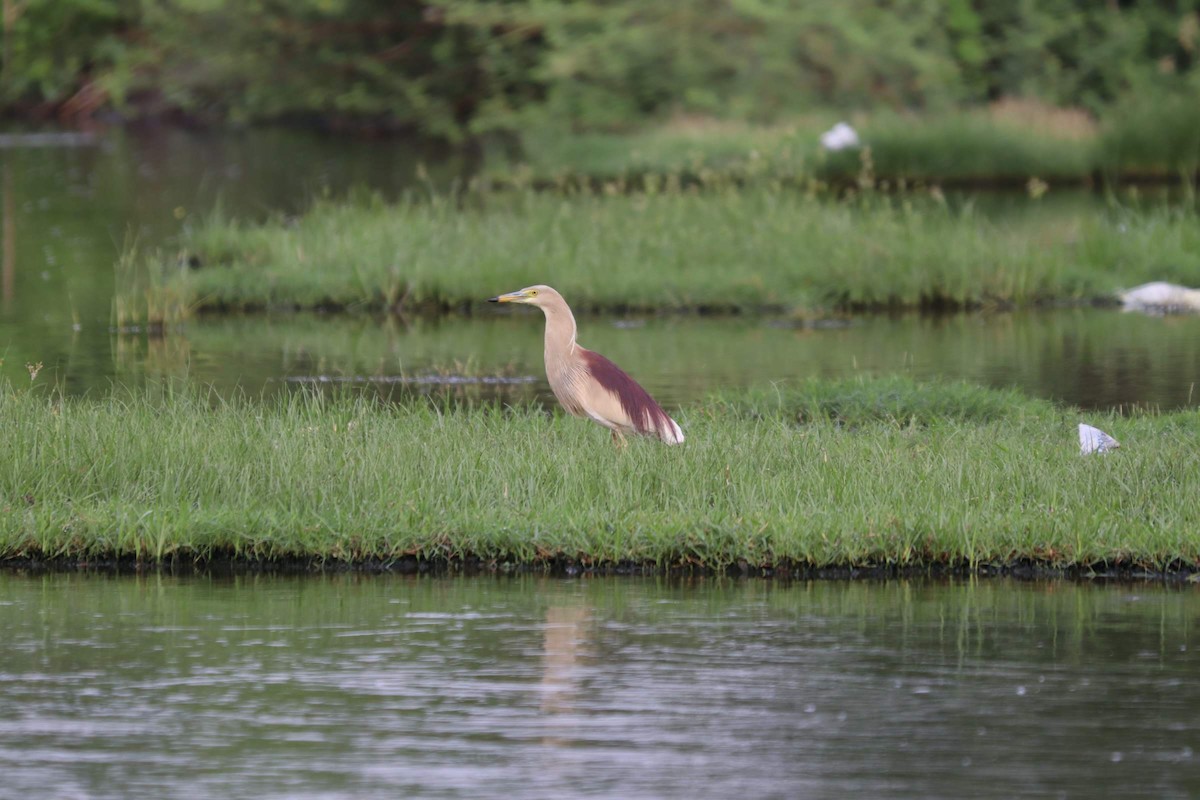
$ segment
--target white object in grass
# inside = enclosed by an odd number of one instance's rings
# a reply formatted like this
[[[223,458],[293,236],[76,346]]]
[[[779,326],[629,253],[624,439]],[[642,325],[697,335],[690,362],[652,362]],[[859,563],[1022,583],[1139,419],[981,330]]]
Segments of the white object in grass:
[[[838,122],[834,127],[820,135],[820,143],[827,151],[837,151],[860,146],[860,141],[857,132],[848,124],[844,122]]]
[[[1200,312],[1200,289],[1193,289],[1183,286],[1160,281],[1143,284],[1119,294],[1125,310],[1139,311],[1155,314],[1164,314],[1186,312]]]
[[[1079,423],[1079,437],[1082,454],[1103,453],[1120,447],[1119,442],[1108,434],[1090,425]]]

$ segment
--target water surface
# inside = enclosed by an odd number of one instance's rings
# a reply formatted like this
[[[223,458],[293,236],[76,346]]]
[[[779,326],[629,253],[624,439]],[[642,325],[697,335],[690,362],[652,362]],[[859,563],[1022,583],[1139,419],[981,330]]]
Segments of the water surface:
[[[359,384],[397,399],[436,393],[539,403],[549,396],[541,367],[541,322],[535,315],[482,309],[476,317],[435,320],[301,314],[196,319],[164,338],[112,330],[113,263],[131,236],[145,248],[170,245],[184,228],[219,205],[233,217],[255,219],[274,211],[299,212],[317,195],[365,187],[392,196],[411,188],[422,173],[441,186],[470,173],[471,160],[432,153],[401,141],[352,141],[275,130],[216,136],[160,129],[141,133],[110,132],[91,147],[0,148],[0,258],[0,374],[19,385],[29,381],[26,365],[43,364],[37,381],[73,394],[105,392],[115,383],[136,385],[168,376],[254,396],[311,382]],[[1013,314],[968,314],[937,318],[915,316],[809,320],[664,318],[582,319],[580,341],[616,360],[668,405],[691,402],[713,390],[826,377],[903,374],[918,378],[948,377],[996,386],[1016,386],[1032,393],[1090,409],[1140,404],[1174,408],[1200,404],[1200,317],[1152,318],[1099,309]],[[1036,205],[1012,196],[969,198],[981,213],[1002,216],[1099,214],[1102,207],[1094,196],[1053,192]],[[480,286],[480,300],[510,287]]]
[[[850,583],[367,576],[197,578],[0,575],[0,772],[7,797],[119,798],[670,797],[1188,797],[1200,794],[1200,699],[1197,589],[1001,581]]]
[[[946,317],[882,316],[802,322],[772,318],[645,317],[580,319],[579,342],[616,360],[666,405],[693,403],[715,390],[768,385],[793,386],[809,378],[842,378],[898,374],[920,379],[958,379],[996,387],[1016,386],[1032,394],[1090,409],[1151,405],[1170,409],[1200,405],[1200,317],[1155,318],[1095,308],[1003,314],[965,314]],[[148,379],[179,378],[229,391],[239,386],[253,393],[279,391],[303,385],[350,385],[399,399],[418,394],[476,398],[500,398],[508,402],[552,402],[542,363],[542,314],[522,307],[510,313],[484,311],[478,316],[411,320],[300,315],[211,319],[190,322],[181,333],[167,337],[115,336],[116,357],[88,375],[86,356],[65,376],[71,386],[88,387],[110,375],[133,385]]]

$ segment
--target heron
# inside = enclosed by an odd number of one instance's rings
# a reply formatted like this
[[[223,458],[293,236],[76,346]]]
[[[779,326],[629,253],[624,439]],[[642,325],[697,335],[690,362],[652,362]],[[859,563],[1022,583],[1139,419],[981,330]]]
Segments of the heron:
[[[569,414],[590,419],[610,430],[614,444],[624,446],[626,434],[636,434],[656,438],[667,444],[679,444],[685,440],[680,427],[636,381],[606,357],[576,344],[577,325],[570,307],[556,290],[546,285],[536,285],[490,298],[489,302],[533,305],[541,309],[545,316],[544,360],[548,382],[556,398]]]

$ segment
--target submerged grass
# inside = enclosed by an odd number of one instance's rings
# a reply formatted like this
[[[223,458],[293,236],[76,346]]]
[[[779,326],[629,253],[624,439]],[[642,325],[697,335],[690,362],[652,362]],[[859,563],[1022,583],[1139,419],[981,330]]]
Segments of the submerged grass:
[[[192,266],[160,265],[167,278],[156,283],[184,309],[257,309],[282,306],[369,309],[464,306],[503,291],[542,281],[555,285],[576,309],[819,309],[942,308],[1108,300],[1117,289],[1154,279],[1200,284],[1200,226],[1192,208],[1022,215],[999,221],[928,198],[888,198],[870,194],[836,203],[774,186],[743,190],[728,187],[697,194],[666,185],[650,193],[557,195],[525,191],[400,202],[317,203],[304,217],[251,224],[214,217],[189,232],[180,262]]]
[[[1091,418],[1122,441],[1122,449],[1108,456],[1079,457],[1073,414],[1018,395],[962,386],[919,385],[894,380],[835,383],[721,398],[677,412],[688,442],[673,449],[642,440],[616,451],[600,427],[532,410],[490,407],[386,406],[356,396],[329,397],[300,393],[263,403],[227,402],[186,393],[67,400],[7,389],[0,396],[0,423],[7,441],[0,458],[0,558],[237,557],[252,559],[478,559],[511,564],[566,559],[592,565],[627,563],[700,566],[993,564],[1028,558],[1055,566],[1118,563],[1156,568],[1200,562],[1200,413]]]

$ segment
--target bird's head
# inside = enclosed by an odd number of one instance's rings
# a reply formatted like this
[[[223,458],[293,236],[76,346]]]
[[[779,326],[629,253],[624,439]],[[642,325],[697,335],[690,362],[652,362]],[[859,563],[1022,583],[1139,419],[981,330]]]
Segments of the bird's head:
[[[500,303],[519,303],[532,305],[545,308],[550,304],[556,302],[562,302],[561,295],[551,287],[544,285],[535,285],[512,292],[489,298],[489,302]]]

